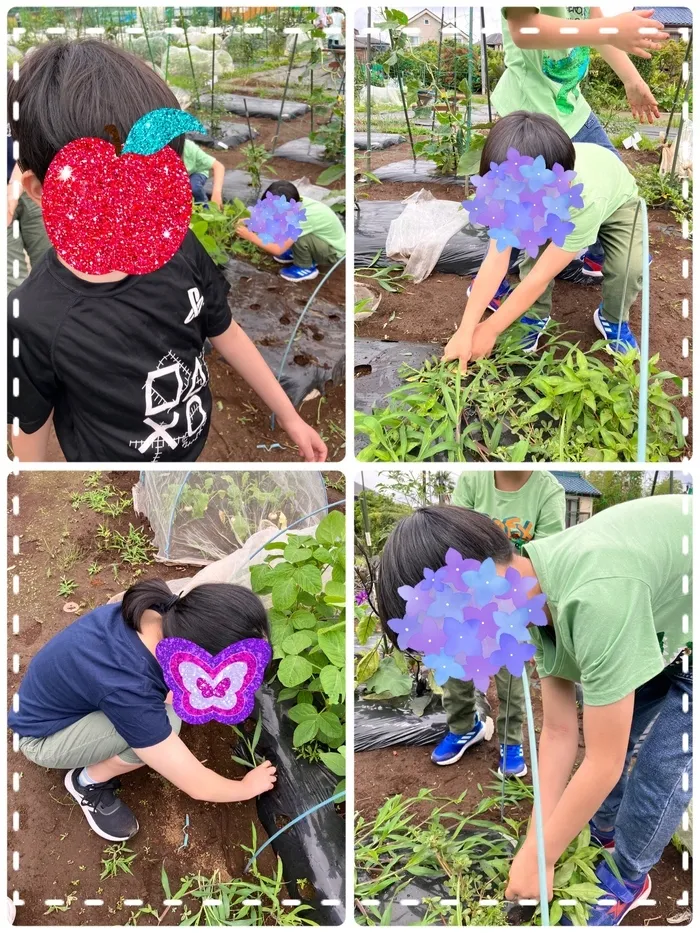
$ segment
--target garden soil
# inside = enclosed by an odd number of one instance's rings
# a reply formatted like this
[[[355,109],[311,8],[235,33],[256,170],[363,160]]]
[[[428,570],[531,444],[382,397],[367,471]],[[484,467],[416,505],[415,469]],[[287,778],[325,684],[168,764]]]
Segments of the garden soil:
[[[689,395],[676,403],[682,415],[688,417],[691,426],[692,368],[692,345],[686,358],[682,356],[683,339],[691,335],[692,323],[682,317],[682,300],[691,298],[691,280],[682,277],[682,260],[692,261],[691,244],[680,237],[680,227],[668,210],[648,209],[651,253],[653,260],[650,270],[650,355],[660,354],[661,367],[689,380]],[[455,331],[465,307],[468,279],[457,275],[434,273],[424,283],[409,286],[401,293],[383,293],[380,307],[371,317],[357,323],[357,336],[384,340],[405,340],[421,343],[434,342],[437,354]],[[601,298],[598,286],[581,286],[558,280],[554,286],[552,316],[567,340],[579,341],[583,349],[589,348],[600,336],[593,323],[593,313]],[[403,199],[418,189],[416,185],[373,184],[363,187],[363,195],[374,200]],[[437,197],[454,200],[463,200],[463,190],[460,186],[425,185]],[[411,148],[405,144],[388,151],[372,152],[372,166],[400,158],[398,151]],[[648,164],[656,158],[653,152],[623,152],[626,164]],[[631,327],[636,334],[640,334],[641,298],[631,308]],[[688,456],[692,448],[692,432],[688,438]],[[607,360],[607,354],[601,354],[601,359]]]
[[[133,876],[120,873],[117,878],[100,881],[101,859],[107,842],[94,834],[63,786],[63,772],[40,769],[10,749],[8,763],[8,793],[11,809],[19,813],[19,832],[9,831],[9,851],[19,851],[20,871],[9,875],[8,890],[17,890],[25,905],[18,908],[18,925],[125,925],[134,909],[123,905],[123,900],[138,898],[164,912],[160,870],[164,864],[174,894],[183,876],[200,872],[209,876],[218,870],[223,881],[241,877],[248,855],[241,846],[250,845],[253,825],[261,842],[267,837],[257,817],[255,801],[218,805],[192,800],[148,768],[123,777],[121,796],[139,817],[140,831],[128,845],[137,857],[132,864]],[[20,597],[10,597],[8,616],[20,612],[20,633],[10,636],[10,652],[19,655],[20,673],[8,669],[8,704],[33,654],[78,615],[105,602],[143,576],[158,575],[170,580],[192,574],[187,567],[157,565],[132,568],[121,562],[116,580],[104,552],[97,549],[97,525],[104,524],[126,535],[130,522],[140,525],[130,509],[118,518],[105,518],[82,505],[73,511],[70,496],[84,491],[85,472],[30,472],[9,479],[9,493],[20,497],[20,517],[8,516],[9,573],[20,575]],[[232,779],[242,778],[246,770],[232,761],[232,730],[214,721],[199,729],[183,724],[182,738],[198,759]],[[139,473],[103,473],[101,478],[129,495]],[[261,872],[270,875],[277,863],[271,846],[257,860]],[[47,912],[44,899],[64,899],[76,895],[69,910]],[[79,583],[76,592],[66,599],[56,594],[63,575]],[[91,578],[86,569],[95,559],[106,567]],[[20,557],[12,556],[11,536],[20,535]],[[177,924],[180,908],[169,909],[166,923]],[[12,791],[12,773],[21,773],[19,795]],[[104,906],[83,906],[85,899],[103,899]],[[184,824],[189,817],[188,844],[184,848]],[[138,924],[155,924],[153,916],[142,916]],[[75,612],[64,611],[68,602],[79,604]]]
[[[466,814],[472,811],[484,795],[497,796],[498,743],[495,734],[491,741],[481,743],[469,750],[456,765],[437,767],[429,760],[433,746],[396,747],[355,753],[355,809],[367,819],[372,819],[386,799],[394,795],[415,796],[421,788],[430,788],[437,797],[456,798],[466,791],[466,798],[455,810]],[[652,897],[657,904],[638,908],[621,924],[631,926],[675,924],[686,909],[675,904],[691,886],[690,874],[683,870],[681,856],[673,846],[669,844],[661,861],[652,871]],[[535,675],[532,679],[533,708],[537,733],[541,732],[542,716],[539,683]],[[528,805],[507,808],[506,816],[522,820],[530,814]],[[492,682],[487,697],[493,710],[498,710],[498,698]],[[436,804],[427,803],[417,806],[415,813],[420,816],[427,816]],[[584,748],[582,734],[579,739],[578,765],[582,761]],[[526,760],[530,758],[529,745],[526,732],[524,745]],[[482,817],[498,819],[498,812]],[[529,773],[524,782],[532,782]]]

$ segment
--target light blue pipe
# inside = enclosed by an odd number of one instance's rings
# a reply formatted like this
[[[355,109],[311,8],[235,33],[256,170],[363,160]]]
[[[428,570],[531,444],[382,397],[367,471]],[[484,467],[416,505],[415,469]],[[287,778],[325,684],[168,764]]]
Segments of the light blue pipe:
[[[248,862],[244,870],[244,874],[248,873],[253,863],[264,849],[274,840],[293,826],[318,810],[332,803],[345,797],[345,791],[342,791],[315,805],[293,819],[284,827],[269,837],[263,845],[259,847]]]
[[[532,774],[532,780],[534,800],[534,815],[537,844],[538,877],[540,890],[541,926],[549,926],[549,910],[543,820],[542,818],[540,788],[535,727],[531,701],[529,683],[526,671],[524,667],[522,677],[524,689]]]
[[[328,510],[329,506],[326,505],[307,514],[279,531],[274,535],[263,545],[254,552],[249,559],[248,563],[263,550],[267,545],[275,540],[279,537],[300,524],[301,523],[321,512]],[[333,507],[345,504],[345,499],[333,503]]]
[[[642,222],[643,256],[642,285],[642,307],[641,330],[640,369],[638,435],[637,462],[646,462],[647,457],[646,452],[648,405],[649,336],[650,314],[650,290],[648,257],[649,253],[649,239],[647,207],[645,201],[640,197],[640,203]]]

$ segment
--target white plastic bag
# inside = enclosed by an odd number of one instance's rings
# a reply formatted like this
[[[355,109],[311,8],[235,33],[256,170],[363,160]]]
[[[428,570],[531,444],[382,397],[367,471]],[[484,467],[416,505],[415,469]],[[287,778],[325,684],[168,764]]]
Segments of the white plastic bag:
[[[422,188],[403,201],[406,206],[402,214],[391,223],[386,242],[386,253],[388,258],[405,263],[405,274],[411,276],[415,284],[421,282],[428,277],[436,265],[447,242],[468,223],[468,215],[459,202],[439,200]]]

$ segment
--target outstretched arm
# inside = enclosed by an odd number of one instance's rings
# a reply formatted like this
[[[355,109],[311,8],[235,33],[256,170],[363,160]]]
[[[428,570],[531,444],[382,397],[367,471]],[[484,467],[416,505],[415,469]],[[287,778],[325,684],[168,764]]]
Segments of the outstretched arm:
[[[241,223],[236,229],[236,234],[249,241],[265,252],[275,256],[280,256],[293,246],[295,241],[291,239],[287,240],[281,247],[275,243],[263,243],[259,237],[248,229],[245,223]]]
[[[53,412],[44,424],[37,430],[31,433],[26,433],[20,429],[18,435],[14,434],[11,426],[8,432],[10,445],[14,455],[21,463],[32,462],[42,462],[46,461],[51,426],[53,417]]]

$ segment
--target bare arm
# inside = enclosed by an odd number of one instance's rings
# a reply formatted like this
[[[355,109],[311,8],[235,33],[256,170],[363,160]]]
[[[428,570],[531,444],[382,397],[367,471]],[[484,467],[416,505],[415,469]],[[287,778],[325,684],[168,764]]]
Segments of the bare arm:
[[[268,761],[250,771],[242,780],[228,779],[207,768],[197,760],[177,734],[173,732],[168,738],[156,745],[141,749],[134,749],[142,761],[160,774],[193,799],[216,803],[224,803],[240,801],[249,799],[273,788],[276,780],[276,770]]]
[[[600,9],[596,9],[597,14],[586,20],[564,21],[560,18],[540,13],[532,8],[507,8],[506,16],[509,30],[515,45],[522,49],[566,49],[577,46],[593,46],[601,49],[605,46],[611,46],[625,52],[645,58],[651,58],[650,52],[662,47],[663,41],[669,38],[661,22],[652,19],[653,10],[629,12],[612,17],[602,17]],[[610,31],[601,33],[601,29]],[[640,34],[640,28],[646,31]]]
[[[15,435],[10,426],[9,433],[9,442],[15,457],[21,462],[42,462],[46,461],[49,438],[53,415],[53,412],[46,422],[36,431],[28,434],[21,430]]]
[[[7,226],[10,226],[14,218],[14,215],[22,189],[22,171],[16,163],[8,183],[7,194]]]
[[[277,417],[279,423],[296,444],[305,460],[309,462],[324,462],[327,456],[327,447],[316,431],[304,422],[255,345],[236,322],[232,322],[229,328],[222,334],[210,339],[213,345],[231,367],[236,370]]]
[[[280,256],[293,246],[295,241],[291,239],[287,240],[282,247],[274,243],[263,243],[261,239],[254,233],[248,229],[244,222],[236,228],[236,234],[251,242],[263,251],[275,256]]]
[[[575,686],[572,682],[552,676],[541,678],[541,688],[543,715],[543,723],[538,751],[543,820],[546,824],[560,800],[568,781],[575,762],[578,746],[578,725]]]
[[[223,202],[223,187],[225,171],[225,166],[216,159],[212,166],[212,175],[213,183],[212,188],[211,199],[221,210]]]

